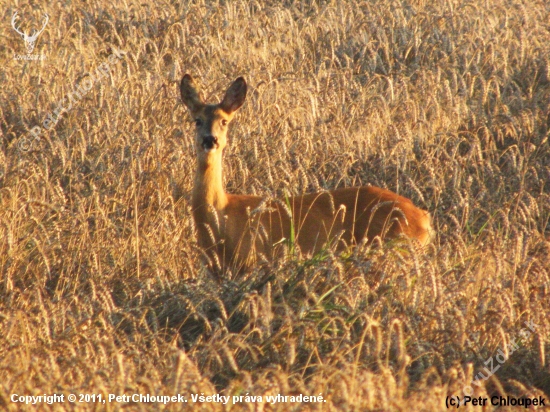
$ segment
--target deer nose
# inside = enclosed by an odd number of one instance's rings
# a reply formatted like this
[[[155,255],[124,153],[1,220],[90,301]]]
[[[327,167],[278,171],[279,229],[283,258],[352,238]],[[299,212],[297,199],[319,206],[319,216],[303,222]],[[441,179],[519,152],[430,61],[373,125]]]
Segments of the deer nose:
[[[211,136],[206,136],[203,138],[202,147],[206,150],[210,150],[214,148],[214,147],[218,147],[218,141],[216,137],[209,135]]]

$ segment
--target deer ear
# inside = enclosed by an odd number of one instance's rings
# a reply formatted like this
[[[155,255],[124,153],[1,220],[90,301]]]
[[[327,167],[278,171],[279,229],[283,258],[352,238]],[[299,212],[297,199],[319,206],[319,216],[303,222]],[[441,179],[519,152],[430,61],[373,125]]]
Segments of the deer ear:
[[[247,86],[246,82],[243,77],[238,77],[232,84],[228,89],[225,94],[224,98],[220,104],[220,106],[226,113],[231,114],[240,108],[243,104],[246,98],[247,90]]]
[[[195,84],[192,78],[189,74],[185,74],[181,81],[180,85],[180,89],[181,97],[183,102],[188,108],[192,114],[196,113],[200,108],[203,105],[201,101],[199,93],[196,88]]]

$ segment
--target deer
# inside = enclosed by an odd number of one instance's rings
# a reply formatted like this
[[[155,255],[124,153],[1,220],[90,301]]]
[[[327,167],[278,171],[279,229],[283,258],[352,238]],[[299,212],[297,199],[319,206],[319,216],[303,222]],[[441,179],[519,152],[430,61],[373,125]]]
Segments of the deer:
[[[223,153],[228,141],[228,126],[245,101],[247,93],[247,84],[243,77],[237,78],[227,89],[221,102],[217,104],[204,103],[191,75],[185,74],[180,83],[181,100],[187,108],[195,124],[195,136],[194,141],[197,163],[191,199],[191,209],[198,242],[210,267],[218,274],[241,273],[248,270],[259,261],[271,261],[284,252],[284,247],[296,247],[303,255],[312,256],[328,247],[335,247],[338,252],[362,243],[371,244],[377,237],[381,242],[406,236],[419,243],[422,248],[430,242],[434,234],[430,213],[415,206],[412,201],[389,190],[373,186],[350,187],[277,199],[250,195],[226,193],[224,189],[223,172]]]
[[[12,26],[15,31],[22,37],[25,43],[27,52],[28,55],[32,54],[35,46],[36,41],[38,37],[44,30],[49,20],[49,16],[46,12],[44,15],[44,20],[42,28],[38,30],[36,29],[32,29],[32,32],[28,35],[24,32],[19,29],[16,24],[18,17],[18,12],[16,11],[13,15],[11,21]]]

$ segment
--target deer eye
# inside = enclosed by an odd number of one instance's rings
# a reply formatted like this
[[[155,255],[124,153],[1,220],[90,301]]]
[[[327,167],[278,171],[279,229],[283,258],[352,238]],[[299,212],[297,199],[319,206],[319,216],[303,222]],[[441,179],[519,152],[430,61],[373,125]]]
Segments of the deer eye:
[[[195,125],[198,127],[200,127],[203,123],[201,119],[197,118],[196,120],[195,118]]]
[[[227,126],[228,122],[226,119],[222,119],[221,122],[222,126]]]

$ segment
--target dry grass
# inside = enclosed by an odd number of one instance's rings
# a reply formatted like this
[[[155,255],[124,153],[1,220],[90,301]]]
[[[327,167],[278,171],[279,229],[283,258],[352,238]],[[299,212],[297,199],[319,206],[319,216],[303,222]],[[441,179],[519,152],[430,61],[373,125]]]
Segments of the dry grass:
[[[446,395],[463,394],[464,386],[472,386],[477,394],[550,395],[550,142],[550,8],[544,0],[409,1],[255,2],[124,2],[91,1],[58,3],[46,9],[1,0],[0,125],[0,406],[9,410],[25,410],[9,400],[10,394],[78,393],[221,394],[323,394],[327,403],[303,405],[203,404],[200,410],[443,410]],[[206,97],[215,100],[235,77],[244,74],[252,91],[234,123],[225,160],[228,191],[275,196],[370,183],[399,192],[433,214],[438,236],[426,255],[419,254],[412,244],[391,244],[338,256],[330,251],[311,258],[292,257],[258,268],[244,278],[215,284],[201,266],[188,205],[195,165],[192,143],[192,125],[178,95],[176,83],[186,71],[202,82]],[[95,84],[88,94],[27,152],[19,151],[18,142],[82,81],[84,75],[105,61],[114,48],[127,52],[107,78]],[[48,55],[43,62],[14,60],[11,55],[24,53],[24,44],[8,24],[17,7],[23,24],[47,11],[51,18],[34,51]],[[491,378],[472,384],[490,358],[515,340],[519,347]],[[535,333],[522,339],[526,320],[537,325]],[[158,410],[155,404],[130,404],[130,410]],[[94,409],[94,404],[75,404],[73,410]],[[112,411],[125,405],[109,404]]]

